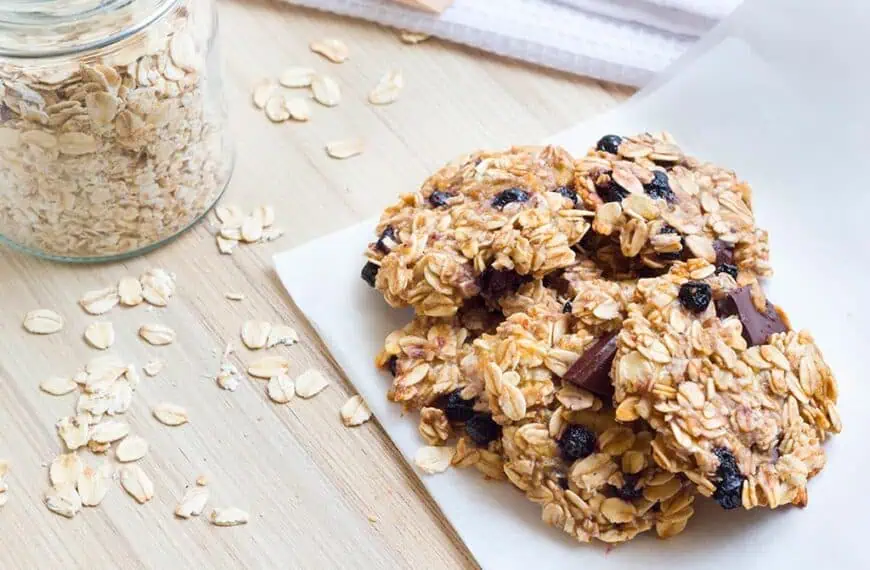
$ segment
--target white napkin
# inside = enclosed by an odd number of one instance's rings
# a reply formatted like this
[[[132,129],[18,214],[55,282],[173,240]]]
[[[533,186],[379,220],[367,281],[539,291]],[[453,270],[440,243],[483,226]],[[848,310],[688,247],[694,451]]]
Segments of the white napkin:
[[[386,0],[284,0],[295,4],[360,18],[395,27],[423,32],[501,55],[569,72],[629,85],[642,85],[682,54],[698,36],[709,30],[716,21],[739,4],[741,0],[458,0],[441,15],[433,15]]]
[[[858,570],[870,568],[870,550],[865,545],[866,514],[870,509],[870,493],[866,492],[870,461],[865,438],[870,431],[870,391],[864,359],[870,340],[870,305],[865,299],[870,273],[870,239],[866,230],[870,195],[864,188],[866,132],[870,131],[870,108],[865,104],[870,80],[861,55],[870,52],[870,13],[862,0],[841,0],[836,11],[820,3],[803,3],[797,9],[792,0],[750,0],[653,88],[646,89],[625,105],[550,139],[582,154],[602,133],[668,129],[691,153],[731,166],[754,185],[759,224],[770,230],[772,259],[776,274],[768,283],[769,297],[787,310],[795,327],[811,329],[838,378],[841,390],[840,410],[845,431],[827,443],[828,467],[809,484],[808,508],[724,512],[710,500],[696,500],[697,512],[682,535],[665,542],[644,537],[610,551],[600,546],[579,546],[540,522],[540,509],[506,483],[486,483],[476,471],[451,470],[438,476],[422,476],[423,483],[483,569],[538,568],[714,570],[728,568],[769,570],[773,568]],[[409,312],[392,310],[358,278],[364,246],[371,238],[375,220],[371,220],[275,257],[277,272],[300,309],[306,314],[341,367],[371,407],[380,423],[409,462],[421,444],[414,418],[406,417],[384,397],[390,380],[372,364],[386,333],[409,320]]]

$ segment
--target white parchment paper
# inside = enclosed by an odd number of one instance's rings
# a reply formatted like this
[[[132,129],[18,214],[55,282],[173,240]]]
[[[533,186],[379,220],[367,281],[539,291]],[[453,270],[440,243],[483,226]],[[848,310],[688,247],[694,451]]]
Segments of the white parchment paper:
[[[682,569],[870,569],[867,513],[870,509],[870,380],[867,373],[870,350],[870,284],[870,190],[867,186],[870,72],[863,59],[870,51],[870,6],[861,0],[841,0],[834,10],[828,3],[785,0],[749,0],[667,76],[619,108],[555,136],[550,141],[582,154],[602,134],[667,129],[692,154],[730,166],[753,185],[759,222],[770,231],[774,276],[767,285],[769,297],[787,310],[795,327],[811,329],[839,379],[844,432],[827,444],[828,468],[810,483],[808,508],[724,512],[706,499],[696,501],[697,512],[684,534],[666,542],[645,537],[610,551],[600,546],[580,546],[540,522],[540,510],[506,483],[485,482],[477,472],[452,471],[421,479],[483,568]],[[276,256],[276,269],[296,304],[306,314],[334,356],[406,458],[410,460],[421,443],[414,418],[405,418],[384,397],[390,380],[374,368],[373,360],[386,334],[409,320],[410,312],[389,310],[380,296],[359,279],[365,245],[372,237],[374,219]]]

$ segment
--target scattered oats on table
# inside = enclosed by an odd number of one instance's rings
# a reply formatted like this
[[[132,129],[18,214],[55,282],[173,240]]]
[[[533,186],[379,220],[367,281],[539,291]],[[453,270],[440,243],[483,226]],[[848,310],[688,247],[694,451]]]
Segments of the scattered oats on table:
[[[328,38],[311,42],[309,46],[311,51],[321,55],[334,63],[343,63],[349,58],[349,50],[347,46],[342,40],[333,38]]]
[[[298,376],[295,381],[296,390],[296,394],[305,399],[311,398],[318,394],[323,390],[328,387],[329,383],[323,373],[315,369],[309,369]]]
[[[271,378],[267,384],[267,393],[269,398],[274,402],[280,404],[287,404],[296,394],[294,380],[289,376],[285,372]]]
[[[45,309],[40,309],[31,311],[26,314],[23,322],[23,327],[32,334],[45,335],[56,333],[63,329],[64,321],[62,317],[57,313],[53,311]]]
[[[59,515],[69,518],[73,518],[81,511],[82,505],[81,497],[76,490],[75,484],[68,484],[57,487],[52,487],[46,493],[44,497],[44,501],[47,508],[51,511]]]
[[[382,76],[378,83],[368,95],[369,102],[375,105],[384,105],[389,104],[397,100],[402,88],[404,87],[404,80],[401,71],[397,70],[390,70]]]
[[[118,444],[115,450],[116,457],[119,462],[124,463],[134,462],[143,458],[148,452],[150,447],[148,443],[143,437],[137,436],[128,436]]]
[[[346,139],[327,143],[325,148],[327,153],[331,158],[338,159],[347,159],[358,155],[362,153],[364,149],[364,142],[360,139]]]
[[[153,346],[162,346],[170,344],[175,340],[177,335],[173,329],[165,325],[159,324],[147,324],[140,327],[138,333],[141,338]]]
[[[166,402],[162,402],[153,407],[152,412],[153,416],[161,423],[168,426],[174,427],[182,425],[188,422],[189,418],[187,410],[181,406]]]
[[[306,99],[298,97],[287,97],[284,101],[284,106],[290,117],[293,121],[306,122],[311,118],[311,109]]]
[[[371,419],[372,414],[368,406],[361,395],[354,395],[346,401],[340,410],[340,416],[345,427],[353,427],[361,425]]]
[[[52,486],[60,486],[66,484],[76,484],[81,473],[84,467],[84,463],[74,451],[70,453],[60,455],[54,458],[49,467],[49,481]]]
[[[229,361],[229,355],[232,351],[230,346],[227,346],[222,357],[218,372],[215,379],[219,387],[228,391],[234,391],[239,387],[242,376],[237,367]]]
[[[48,394],[55,396],[61,396],[75,391],[78,387],[77,383],[70,378],[57,376],[52,376],[40,383],[40,390]]]
[[[266,346],[272,326],[269,322],[249,320],[243,323],[241,330],[241,338],[246,347],[252,350],[260,349]]]
[[[312,79],[311,88],[315,100],[322,105],[329,107],[333,107],[339,104],[341,100],[341,91],[339,85],[332,77],[326,75],[318,74]]]
[[[121,484],[125,491],[139,503],[143,504],[151,500],[154,495],[154,485],[152,481],[139,465],[133,463],[122,466],[120,470],[120,478]]]
[[[247,370],[248,374],[253,377],[267,380],[279,375],[288,371],[290,364],[289,360],[285,357],[281,356],[266,356],[250,364]]]
[[[154,359],[147,362],[143,369],[143,370],[148,377],[153,377],[160,373],[164,368],[166,364],[164,360],[160,359]]]
[[[282,325],[272,325],[270,329],[266,344],[266,348],[272,348],[279,345],[291,346],[299,342],[299,337],[297,332],[291,327],[287,325]]]
[[[290,118],[290,113],[286,107],[286,97],[282,94],[273,94],[268,100],[264,108],[265,113],[268,119],[273,122],[278,123],[284,122]]]
[[[91,346],[99,350],[105,350],[109,348],[114,344],[115,338],[115,333],[114,328],[111,322],[103,321],[99,321],[90,324],[85,330],[84,337]]]
[[[139,305],[144,301],[142,284],[138,278],[126,276],[119,280],[117,287],[120,302],[123,306],[132,307]]]
[[[235,507],[228,507],[224,508],[215,508],[210,515],[210,522],[214,525],[224,527],[243,525],[248,523],[249,519],[249,515],[247,512]]]
[[[254,105],[259,109],[263,109],[266,107],[267,103],[277,88],[277,86],[273,80],[269,79],[265,79],[256,84],[252,92],[252,100]]]
[[[279,82],[282,86],[290,88],[297,88],[310,87],[313,77],[317,74],[312,68],[295,66],[297,67],[289,67],[282,71],[279,77]]]
[[[198,485],[188,488],[177,505],[175,511],[176,516],[183,519],[188,519],[192,517],[198,517],[204,510],[210,496],[210,492],[208,487]]]
[[[100,505],[108,492],[114,474],[114,470],[110,464],[104,463],[95,469],[89,466],[85,466],[79,476],[77,482],[77,488],[83,506],[92,507]]]

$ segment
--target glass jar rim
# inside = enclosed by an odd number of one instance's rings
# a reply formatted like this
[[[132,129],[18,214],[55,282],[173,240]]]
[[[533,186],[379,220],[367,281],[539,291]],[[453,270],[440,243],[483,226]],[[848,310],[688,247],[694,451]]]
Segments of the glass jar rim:
[[[1,0],[0,5],[0,57],[36,59],[56,57],[80,53],[109,46],[130,37],[158,20],[181,0]]]

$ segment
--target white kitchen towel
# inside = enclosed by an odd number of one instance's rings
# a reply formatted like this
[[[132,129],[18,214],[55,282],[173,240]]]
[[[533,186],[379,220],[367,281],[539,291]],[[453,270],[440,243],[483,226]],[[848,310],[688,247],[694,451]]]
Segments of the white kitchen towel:
[[[294,4],[359,18],[394,27],[417,31],[501,55],[568,72],[633,86],[642,86],[683,53],[701,35],[714,26],[717,20],[737,6],[742,0],[458,0],[442,14],[434,15],[400,5],[390,0],[284,0]]]

